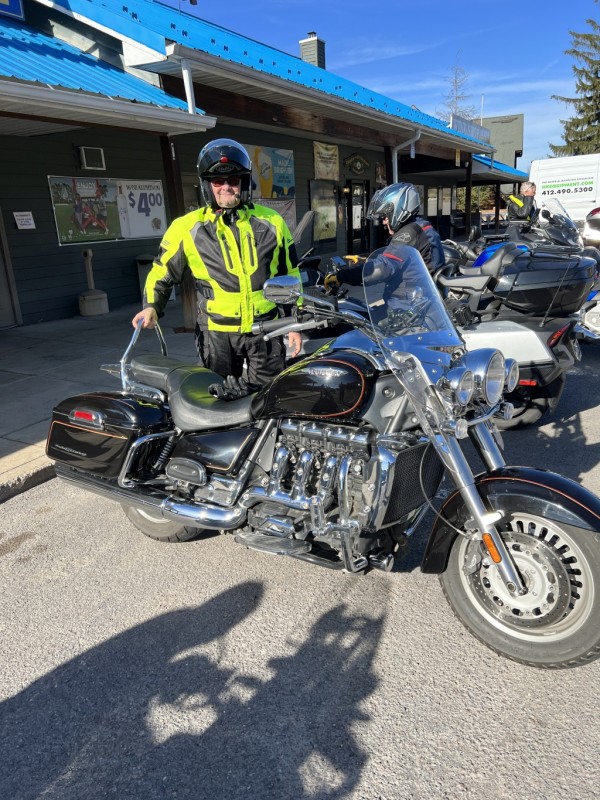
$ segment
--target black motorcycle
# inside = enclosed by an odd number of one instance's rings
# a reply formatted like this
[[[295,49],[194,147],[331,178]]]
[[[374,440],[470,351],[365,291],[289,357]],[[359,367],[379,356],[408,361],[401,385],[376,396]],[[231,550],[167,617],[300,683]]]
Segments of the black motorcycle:
[[[517,365],[493,348],[467,352],[416,249],[396,246],[375,251],[364,265],[365,300],[370,317],[339,308],[335,299],[302,294],[300,281],[288,275],[266,281],[264,295],[277,304],[302,304],[297,316],[268,321],[255,327],[267,337],[344,323],[352,328],[254,393],[227,399],[230,382],[204,368],[161,355],[130,357],[139,329],[115,371],[121,377],[121,391],[84,394],[64,400],[54,410],[46,448],[62,480],[121,503],[129,520],[147,536],[163,541],[187,541],[204,529],[218,530],[248,548],[283,555],[351,574],[390,569],[429,508],[435,509],[434,523],[422,558],[422,571],[439,574],[445,596],[459,619],[481,641],[503,656],[540,668],[574,667],[600,656],[600,500],[575,483],[551,472],[504,464],[494,416],[511,414],[502,393],[516,387]],[[474,476],[461,445],[469,439],[486,468]],[[439,510],[432,504],[445,473],[454,486]]]

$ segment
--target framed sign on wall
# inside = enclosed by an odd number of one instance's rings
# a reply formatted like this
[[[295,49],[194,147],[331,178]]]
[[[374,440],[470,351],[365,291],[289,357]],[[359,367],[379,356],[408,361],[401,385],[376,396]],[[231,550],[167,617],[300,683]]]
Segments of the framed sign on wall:
[[[314,230],[314,235],[315,241],[325,242],[335,240],[337,236],[337,187],[334,181],[310,180],[310,208],[315,211]]]

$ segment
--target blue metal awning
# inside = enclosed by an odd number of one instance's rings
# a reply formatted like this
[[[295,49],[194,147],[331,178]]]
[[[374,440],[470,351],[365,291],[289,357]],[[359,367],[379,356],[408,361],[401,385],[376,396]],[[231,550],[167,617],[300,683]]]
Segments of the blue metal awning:
[[[19,22],[0,17],[0,77],[35,83],[45,86],[61,88],[152,105],[160,108],[179,109],[187,112],[187,103],[167,94],[163,90],[88,54],[58,39],[46,35]],[[198,109],[197,113],[205,113]]]
[[[459,146],[462,140],[472,152],[474,143],[481,144],[481,152],[491,152],[493,148],[487,143],[450,128],[446,122],[304,61],[299,58],[198,18],[196,7],[178,0],[138,0],[134,3],[124,4],[115,0],[55,0],[54,7],[88,20],[154,49],[160,59],[147,67],[159,72],[166,71],[164,56],[171,43],[245,69],[269,79],[287,82],[289,86],[317,92],[332,100],[354,105],[363,113],[371,111],[375,115],[387,115],[391,118],[445,137],[451,136]]]
[[[487,172],[502,173],[493,179],[502,179],[508,182],[514,181],[519,182],[524,181],[528,179],[528,174],[506,164],[496,161],[484,156],[478,155],[473,155],[474,167],[481,165],[476,171],[478,178]]]

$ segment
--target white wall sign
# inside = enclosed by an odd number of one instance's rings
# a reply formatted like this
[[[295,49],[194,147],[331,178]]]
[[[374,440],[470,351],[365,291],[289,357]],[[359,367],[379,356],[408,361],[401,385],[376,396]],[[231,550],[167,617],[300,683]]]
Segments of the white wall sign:
[[[121,233],[124,238],[137,238],[161,236],[166,230],[166,216],[163,190],[161,181],[142,181],[121,180],[117,182],[117,205],[121,227]]]
[[[19,212],[15,211],[13,214],[18,230],[23,230],[34,229],[36,228],[32,213],[33,212],[27,211],[23,211]]]

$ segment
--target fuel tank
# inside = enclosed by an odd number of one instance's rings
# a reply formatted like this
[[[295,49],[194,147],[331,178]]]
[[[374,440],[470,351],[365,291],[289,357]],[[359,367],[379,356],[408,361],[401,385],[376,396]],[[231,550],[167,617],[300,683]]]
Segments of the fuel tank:
[[[352,420],[359,417],[361,409],[367,404],[373,390],[377,373],[370,361],[359,353],[343,350],[322,354],[316,354],[287,368],[256,396],[253,406],[255,418],[307,417],[320,419],[329,418]]]

